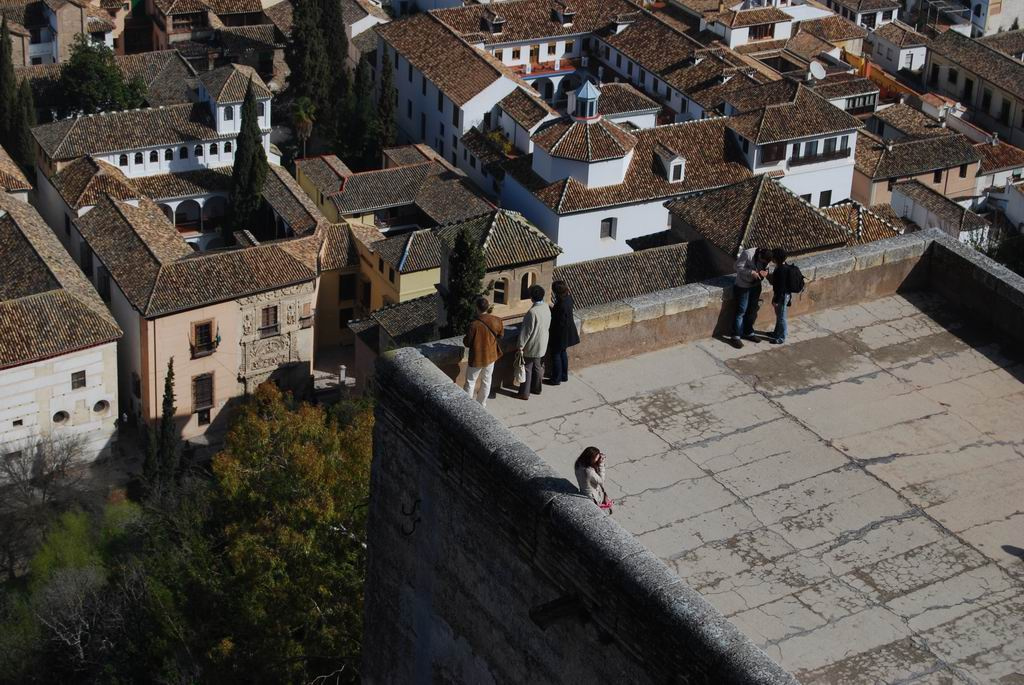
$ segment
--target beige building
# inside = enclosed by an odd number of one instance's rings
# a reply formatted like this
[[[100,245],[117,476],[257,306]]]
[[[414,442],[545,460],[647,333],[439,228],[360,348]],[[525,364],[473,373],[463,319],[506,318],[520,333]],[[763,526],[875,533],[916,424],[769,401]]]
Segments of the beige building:
[[[93,459],[108,453],[114,443],[118,401],[117,342],[123,333],[100,297],[36,212],[28,204],[0,192],[0,262],[6,266],[0,271],[0,459],[30,448],[37,439],[51,437],[80,439],[84,457]]]
[[[81,0],[34,0],[16,1],[3,4],[0,12],[7,21],[12,43],[12,59],[15,66],[50,64],[66,61],[70,56],[75,37],[80,34],[86,35],[91,42],[104,44],[114,49],[115,24],[113,15],[104,9]]]
[[[886,141],[874,134],[862,132],[855,152],[856,160],[851,197],[855,200],[869,206],[891,202],[892,190],[897,182],[914,179],[950,199],[970,198],[975,195],[976,180],[981,158],[969,140],[961,134],[942,135],[923,138],[910,138]]]
[[[72,252],[126,333],[117,351],[123,411],[149,422],[159,417],[164,378],[169,360],[174,359],[177,418],[182,438],[201,444],[215,442],[226,426],[232,404],[265,380],[273,380],[286,389],[305,394],[310,389],[316,293],[316,238],[256,243],[240,248],[197,253],[184,241],[152,200],[120,201],[104,198],[87,214],[72,221]]]

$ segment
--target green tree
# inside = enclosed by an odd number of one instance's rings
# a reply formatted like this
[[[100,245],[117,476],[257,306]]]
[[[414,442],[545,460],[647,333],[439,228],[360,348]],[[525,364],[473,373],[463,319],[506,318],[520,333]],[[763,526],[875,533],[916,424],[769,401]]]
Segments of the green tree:
[[[475,299],[482,293],[482,283],[485,273],[485,264],[483,251],[479,244],[472,240],[467,229],[463,229],[458,235],[450,257],[446,304],[449,332],[453,335],[463,335],[476,314]]]
[[[321,11],[318,0],[297,0],[294,10],[292,38],[286,56],[291,72],[289,79],[290,88],[296,97],[308,97],[320,110],[326,100],[330,83],[330,77],[327,51],[324,41],[324,34],[321,29]]]
[[[327,67],[328,80],[324,102],[318,103],[321,111],[325,113],[333,128],[332,132],[336,136],[347,127],[351,106],[351,86],[348,65],[348,41],[342,13],[342,6],[340,0],[320,0],[320,26]]]
[[[168,362],[165,378],[157,445],[157,460],[159,467],[159,480],[165,484],[171,483],[178,473],[178,437],[175,416],[176,412],[174,386],[174,360],[172,356]]]
[[[145,87],[139,78],[126,81],[114,58],[113,50],[100,43],[94,43],[84,34],[79,34],[75,38],[70,57],[61,73],[60,85],[64,112],[70,114],[90,114],[102,111],[114,111],[140,107],[144,105]]]
[[[211,649],[215,680],[230,680],[229,674],[259,673],[266,682],[308,682],[314,674],[331,672],[358,660],[362,618],[362,584],[365,568],[365,521],[372,439],[372,412],[363,410],[345,427],[320,408],[305,404],[294,406],[273,383],[264,383],[240,412],[228,435],[225,449],[212,460],[216,484],[212,505],[224,561],[230,571],[216,589],[217,614],[223,618],[218,639]]]
[[[263,134],[259,125],[256,99],[250,80],[242,106],[240,131],[238,135],[232,177],[232,188],[231,192],[232,208],[231,221],[225,224],[226,230],[223,236],[225,244],[233,244],[233,231],[254,228],[262,202],[263,188],[268,171],[268,164],[263,143]]]
[[[306,143],[311,135],[316,118],[316,105],[307,97],[303,96],[296,99],[293,103],[292,113],[293,125],[297,136],[302,144],[302,156],[306,157]]]
[[[15,160],[27,173],[31,174],[34,168],[35,150],[34,141],[31,134],[31,129],[35,122],[35,110],[31,88],[26,78],[20,83],[8,139],[11,146],[10,153]]]
[[[373,167],[379,156],[376,152],[373,95],[373,87],[368,60],[362,59],[356,73],[355,85],[351,101],[349,124],[338,132],[336,147],[338,154],[355,166],[362,168]]]
[[[6,146],[10,138],[11,122],[16,119],[17,97],[17,83],[13,68],[12,53],[12,47],[6,17],[4,17],[0,29],[0,138]]]
[[[396,111],[397,93],[394,82],[394,69],[387,50],[384,50],[381,68],[380,89],[376,124],[373,138],[375,159],[379,160],[381,150],[394,144],[396,137]]]

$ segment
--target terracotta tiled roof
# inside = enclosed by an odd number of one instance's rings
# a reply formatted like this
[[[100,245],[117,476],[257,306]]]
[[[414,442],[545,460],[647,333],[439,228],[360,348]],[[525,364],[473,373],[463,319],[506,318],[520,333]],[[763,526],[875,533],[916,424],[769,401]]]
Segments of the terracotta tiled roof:
[[[132,178],[132,183],[146,196],[155,200],[161,200],[206,195],[212,193],[230,193],[232,172],[231,166],[212,169],[200,169],[189,171]]]
[[[749,74],[743,71],[735,69],[730,69],[719,73],[718,78],[684,91],[689,98],[708,112],[723,112],[724,103],[734,94],[758,85],[762,82],[759,74]]]
[[[603,258],[572,263],[555,267],[552,279],[564,281],[573,299],[576,308],[581,309],[677,287],[700,280],[709,275],[709,265],[699,240],[697,243],[683,243],[654,248]]]
[[[145,99],[149,107],[155,107],[188,103],[192,102],[191,93],[197,73],[175,49],[129,55],[115,55],[115,63],[128,81],[138,77],[146,86]],[[19,78],[28,78],[33,92],[34,104],[40,108],[61,109],[62,95],[60,91],[60,79],[65,63],[19,67],[15,71]]]
[[[844,6],[854,12],[875,12],[880,10],[897,9],[903,5],[898,0],[836,0],[837,4]]]
[[[985,174],[1008,169],[1024,168],[1024,150],[1001,141],[985,142],[975,144],[974,148],[982,159],[978,174]]]
[[[338,224],[328,224],[322,227],[321,231],[323,243],[320,260],[320,270],[332,270],[359,265],[359,258],[357,249],[355,245],[355,239],[351,232],[350,226],[344,223]]]
[[[283,46],[283,42],[278,38],[278,29],[272,24],[256,24],[258,25],[226,26],[218,29],[218,35],[222,44],[226,47],[235,50],[277,48]]]
[[[548,117],[557,117],[558,113],[530,89],[523,87],[515,89],[497,103],[503,112],[528,131]]]
[[[978,38],[980,42],[992,48],[1017,59],[1021,59],[1024,54],[1024,29],[992,34]]]
[[[144,193],[116,167],[105,162],[86,156],[76,160],[48,179],[67,205],[74,210],[96,205],[102,197],[109,195],[118,200],[137,199]]]
[[[108,17],[104,17],[97,14],[87,14],[87,31],[91,33],[103,32],[104,33],[113,31],[115,27],[113,23]]]
[[[404,166],[421,163],[437,159],[438,155],[428,146],[424,144],[409,144],[396,146],[384,149],[382,155],[387,167]]]
[[[950,226],[941,227],[955,238],[959,238],[959,232],[983,229],[989,225],[985,219],[932,189],[915,180],[900,182],[895,185],[893,192],[903,194],[939,217],[949,222]]]
[[[319,258],[323,241],[323,235],[309,234],[302,236],[264,242],[260,245],[277,245],[314,273],[318,272],[319,266]]]
[[[301,235],[313,231],[317,225],[327,221],[318,208],[288,171],[279,166],[271,164],[263,188],[263,197],[273,210],[285,220],[295,234]]]
[[[217,15],[247,13],[259,13],[263,10],[260,0],[155,0],[156,7],[165,15],[185,14],[210,11]]]
[[[655,233],[628,239],[624,242],[634,251],[640,251],[654,248],[680,244],[686,242],[677,232],[670,228],[665,230]]]
[[[270,6],[264,8],[264,14],[277,28],[286,38],[291,36],[293,24],[293,19],[294,7],[291,0],[282,0],[282,1]]]
[[[731,51],[718,49],[708,49],[695,54],[693,63],[688,62],[662,72],[661,77],[674,88],[686,94],[697,102],[700,98],[699,92],[707,89],[722,88],[729,91],[741,83],[745,88],[758,82],[745,77],[733,78],[738,74],[753,72],[752,68]],[[728,86],[725,79],[732,83]]]
[[[844,97],[850,97],[879,92],[879,87],[874,82],[867,78],[861,77],[855,74],[841,73],[831,75],[823,79],[810,84],[811,89],[817,94],[828,100]]]
[[[947,136],[884,142],[873,134],[862,131],[858,138],[855,154],[855,166],[857,171],[874,180],[912,176],[978,162],[981,158],[968,139],[959,133]]]
[[[244,100],[248,86],[251,81],[255,97],[259,99],[271,98],[272,94],[260,77],[252,67],[238,64],[230,64],[202,74],[200,80],[215,101],[219,104],[239,103]]]
[[[483,213],[492,207],[474,191],[462,175],[451,171],[439,162],[425,162],[420,164],[390,168],[354,174],[347,179],[342,190],[331,194],[331,199],[340,215],[345,216],[368,213],[383,209],[414,204],[437,222],[442,223]]]
[[[31,190],[32,186],[21,169],[4,148],[0,145],[0,189],[7,192],[11,192]]]
[[[100,154],[146,147],[171,146],[184,142],[216,139],[220,137],[213,125],[208,106],[204,102],[157,108],[148,108],[84,116],[41,125],[32,129],[33,136],[49,157],[55,160],[66,160],[89,154]]]
[[[384,234],[375,225],[352,221],[347,222],[352,237],[367,247],[371,249],[373,244],[385,238]]]
[[[499,178],[503,176],[504,172],[499,166],[506,158],[503,152],[477,128],[473,128],[463,134],[461,142],[468,151],[478,159],[488,173],[496,174]]]
[[[389,15],[382,9],[368,0],[341,0],[343,20],[346,26],[351,26],[365,17],[370,16],[386,21],[390,20]]]
[[[567,214],[605,207],[664,199],[730,184],[750,177],[750,172],[726,130],[726,118],[714,118],[639,130],[634,133],[637,143],[623,183],[590,189],[572,177],[549,184],[532,172],[530,155],[506,163],[506,170],[544,204],[559,214]],[[685,175],[681,182],[669,182],[660,171],[654,148],[660,143],[686,159]]]
[[[387,306],[371,313],[368,318],[358,322],[351,322],[350,327],[357,332],[380,327],[395,345],[410,345],[424,342],[437,338],[439,295],[435,293],[425,296]]]
[[[725,100],[740,113],[759,110],[767,105],[784,104],[793,102],[800,88],[800,83],[789,79],[783,79],[775,81],[771,81],[744,89],[735,91],[726,96]]]
[[[403,274],[440,268],[442,259],[441,244],[436,233],[429,229],[424,229],[400,235],[389,237],[375,243],[371,247],[373,251],[382,257],[387,264]]]
[[[601,85],[601,97],[599,101],[600,111],[603,115],[614,115],[661,109],[661,105],[628,83],[609,83]]]
[[[819,134],[824,135],[857,129],[863,126],[860,121],[843,110],[839,109],[801,85],[791,101],[768,105],[730,118],[728,124],[731,129],[757,144],[771,143]]]
[[[318,190],[326,195],[340,189],[344,178],[352,175],[352,171],[336,155],[325,155],[298,159],[295,162],[297,174],[300,170]]]
[[[901,48],[928,45],[928,39],[922,34],[918,32],[908,25],[898,21],[887,22],[870,33],[872,38],[879,37]]]
[[[476,50],[454,33],[431,13],[420,13],[400,20],[376,26],[376,31],[383,41],[393,48],[457,105],[461,107],[506,73],[492,57],[482,51]],[[405,78],[404,71],[398,77]]]
[[[0,192],[0,261],[5,265],[0,278],[0,369],[63,354],[118,339],[122,332],[92,286],[50,229],[31,205]]]
[[[145,317],[160,316],[314,279],[316,273],[276,242],[253,247],[196,254],[180,236],[153,201],[144,198],[136,208],[127,203],[104,199],[95,208],[75,222],[86,241],[110,272],[111,276],[134,307]]]
[[[947,31],[930,42],[929,49],[1013,95],[1019,98],[1024,98],[1024,63],[1011,57],[988,44],[966,37],[955,31]]]
[[[802,253],[846,244],[851,236],[846,229],[819,213],[817,209],[794,194],[776,179],[764,174],[733,185],[671,202],[668,207],[673,216],[683,221],[726,255],[733,256],[750,247],[782,248],[791,253]]]
[[[746,10],[728,10],[707,16],[707,20],[717,22],[732,28],[746,27],[756,25],[770,24],[788,21],[793,21],[792,17],[776,7],[764,7]]]
[[[788,51],[805,59],[809,60],[814,58],[825,52],[829,52],[835,48],[832,44],[806,31],[800,31],[784,42],[784,48]]]
[[[830,15],[818,19],[803,21],[799,23],[799,30],[805,31],[831,43],[835,43],[864,38],[868,33],[866,29],[838,15]]]
[[[533,144],[553,156],[573,160],[591,162],[620,158],[629,153],[636,145],[636,140],[633,135],[611,122],[604,119],[589,122],[565,118],[539,129],[531,138]]]
[[[883,205],[877,205],[878,209],[870,209],[852,200],[848,200],[819,210],[824,216],[845,227],[850,233],[849,245],[857,245],[893,237],[905,233],[905,228],[901,221],[894,221],[890,218],[895,214],[890,205],[884,205],[888,210],[882,210]]]
[[[644,11],[633,24],[631,24],[620,32],[605,36],[603,40],[615,49],[647,70],[656,74],[667,72],[691,60],[695,52],[702,49],[702,45],[677,29]]]
[[[637,7],[623,0],[576,0],[573,4],[576,13],[568,27],[557,18],[558,3],[553,0],[509,0],[498,4],[469,5],[433,11],[435,16],[459,34],[481,34],[485,43],[502,43],[549,37],[573,35],[591,33],[609,26],[618,14],[637,11]],[[487,17],[495,14],[504,19],[503,29],[497,35],[491,32]]]
[[[450,248],[454,247],[458,235],[464,230],[468,231],[470,236],[483,250],[486,269],[490,271],[555,259],[562,252],[561,248],[520,214],[511,210],[499,209],[492,212],[464,221],[435,228],[439,239]]]
[[[899,103],[873,112],[873,118],[884,124],[886,128],[894,129],[903,133],[908,137],[921,138],[952,135],[955,131],[943,126],[939,121],[904,103]]]

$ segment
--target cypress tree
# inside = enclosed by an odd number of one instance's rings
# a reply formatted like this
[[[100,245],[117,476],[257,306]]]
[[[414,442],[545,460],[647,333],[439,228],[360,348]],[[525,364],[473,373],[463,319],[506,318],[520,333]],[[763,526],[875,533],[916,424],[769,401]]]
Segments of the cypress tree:
[[[348,42],[340,0],[321,0],[321,19],[320,23],[327,67],[328,81],[324,102],[317,103],[326,114],[336,134],[345,129],[349,118],[351,86],[348,68]]]
[[[446,304],[449,331],[451,335],[463,335],[476,314],[475,299],[481,294],[485,268],[484,254],[480,245],[470,237],[468,229],[464,228],[457,236],[449,261],[449,277],[447,286],[448,290]]]
[[[0,139],[9,144],[12,121],[15,119],[17,91],[17,84],[13,66],[11,41],[6,19],[4,17],[0,31]]]
[[[231,221],[225,224],[226,232],[223,237],[225,244],[233,244],[233,231],[254,228],[262,202],[262,191],[268,171],[268,165],[263,143],[263,134],[259,125],[256,99],[250,79],[242,107],[241,116],[241,126],[236,145],[236,153],[233,167],[231,196],[232,202],[232,210]]]
[[[373,140],[375,144],[374,153],[375,158],[379,160],[381,151],[385,148],[394,144],[396,136],[395,119],[397,96],[394,80],[394,72],[392,63],[388,51],[385,47],[381,66],[380,93],[378,104],[377,118]]]
[[[158,451],[158,440],[156,432],[152,427],[148,427],[146,434],[145,456],[143,466],[143,485],[147,493],[151,493],[157,489],[160,477],[160,469]]]
[[[11,147],[9,152],[28,174],[33,173],[35,150],[30,130],[35,123],[35,116],[34,105],[31,88],[26,78],[20,83],[9,139]]]
[[[322,111],[330,81],[324,35],[321,29],[321,11],[317,0],[297,0],[294,10],[292,40],[287,54],[290,70],[290,88],[294,89],[295,97],[307,97]]]
[[[178,469],[177,456],[177,439],[175,422],[174,383],[173,357],[169,360],[165,380],[157,445],[157,460],[159,467],[159,477],[161,482],[170,483],[176,475]]]
[[[376,150],[373,96],[373,87],[369,64],[366,59],[362,59],[357,70],[354,89],[350,100],[351,106],[349,125],[338,131],[336,146],[337,153],[358,168],[368,168],[374,166],[379,156]]]

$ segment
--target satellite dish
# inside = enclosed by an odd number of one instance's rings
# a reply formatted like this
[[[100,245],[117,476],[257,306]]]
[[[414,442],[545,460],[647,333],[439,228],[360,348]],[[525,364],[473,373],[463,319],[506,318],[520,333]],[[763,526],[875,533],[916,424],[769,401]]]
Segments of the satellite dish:
[[[821,80],[827,77],[827,73],[823,64],[816,60],[812,60],[809,65],[809,71],[811,76],[816,80]]]

